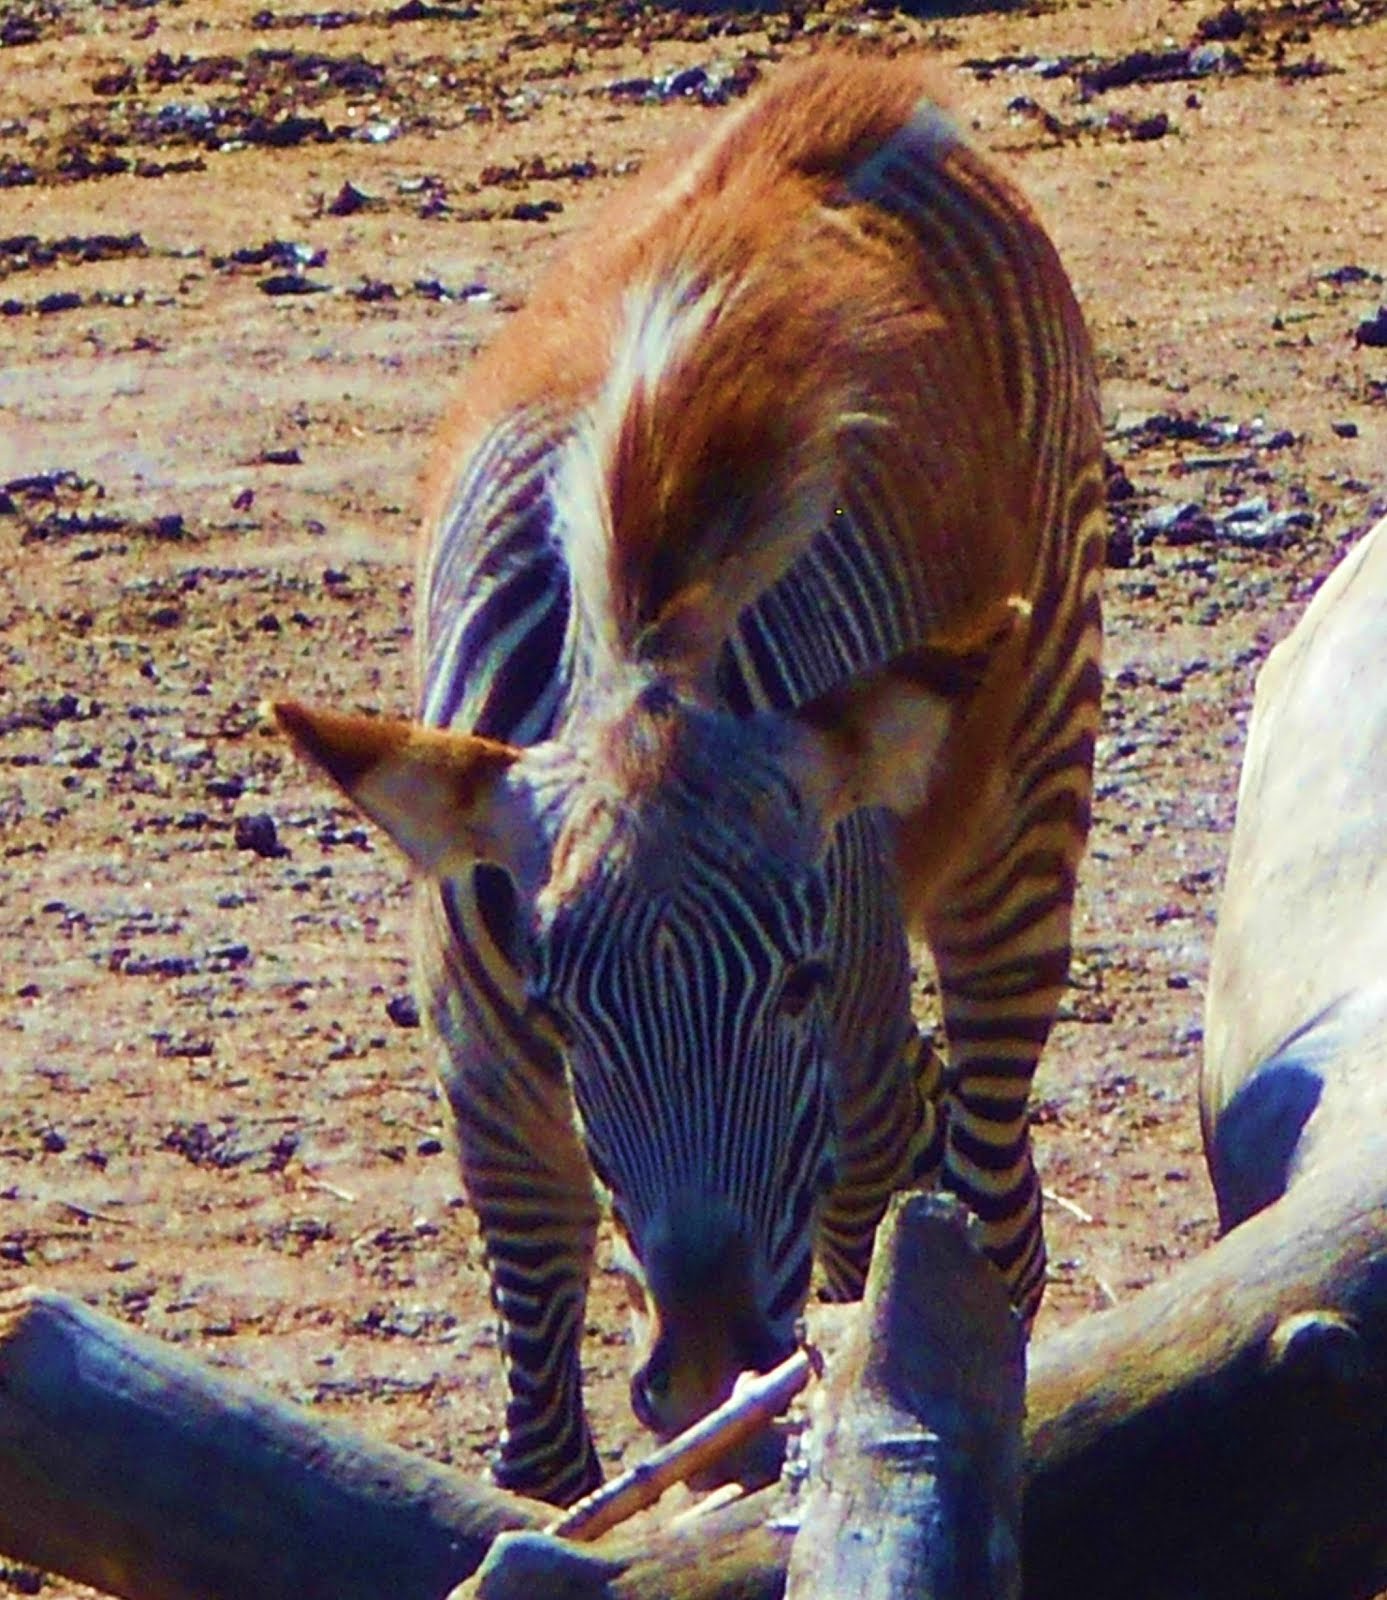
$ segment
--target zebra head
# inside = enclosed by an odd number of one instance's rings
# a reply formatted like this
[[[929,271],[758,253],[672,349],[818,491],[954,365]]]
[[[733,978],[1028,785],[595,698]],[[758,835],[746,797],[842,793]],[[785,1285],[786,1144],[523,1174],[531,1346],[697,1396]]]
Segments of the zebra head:
[[[659,680],[648,682],[578,739],[535,754],[539,816],[550,816],[549,876],[535,897],[529,985],[532,1009],[565,1048],[588,1157],[605,1189],[631,1287],[640,1356],[631,1397],[641,1419],[664,1436],[676,1432],[722,1401],[743,1369],[765,1370],[790,1353],[809,1282],[815,1209],[834,1176],[832,1043],[827,1002],[832,966],[822,820],[788,768],[783,728],[699,707]]]
[[[302,753],[324,768],[428,876],[447,879],[483,863],[504,868],[515,893],[515,965],[524,973],[531,1024],[562,1047],[592,1171],[605,1189],[632,1290],[640,1356],[631,1394],[637,1415],[662,1436],[676,1433],[724,1399],[742,1370],[767,1370],[790,1352],[809,1286],[818,1203],[834,1182],[834,985],[861,979],[835,970],[827,847],[837,821],[863,805],[902,810],[923,800],[951,717],[936,660],[925,651],[797,712],[736,716],[668,676],[637,666],[540,743],[522,748],[423,725],[276,705],[274,716]]]

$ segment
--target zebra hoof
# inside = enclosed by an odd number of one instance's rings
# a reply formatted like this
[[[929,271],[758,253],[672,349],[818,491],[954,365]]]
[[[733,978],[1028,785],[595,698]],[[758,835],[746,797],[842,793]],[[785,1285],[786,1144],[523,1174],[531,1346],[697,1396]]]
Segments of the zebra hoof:
[[[541,1461],[533,1454],[516,1458],[503,1447],[493,1455],[490,1472],[493,1483],[500,1489],[561,1507],[570,1506],[600,1486],[603,1481],[603,1474],[591,1441],[587,1439],[583,1454],[578,1460],[555,1466],[552,1457]]]

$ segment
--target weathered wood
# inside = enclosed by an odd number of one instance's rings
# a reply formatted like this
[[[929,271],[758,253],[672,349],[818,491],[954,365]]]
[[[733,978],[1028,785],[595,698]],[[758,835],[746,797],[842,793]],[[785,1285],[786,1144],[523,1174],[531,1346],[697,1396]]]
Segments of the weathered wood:
[[[898,1195],[879,1230],[862,1311],[812,1403],[800,1524],[789,1561],[786,1600],[901,1600],[1010,1600],[1020,1592],[1021,1435],[1025,1342],[1002,1280],[973,1241],[974,1226],[958,1203],[942,1195]]]
[[[799,1350],[766,1374],[745,1373],[728,1400],[646,1458],[576,1503],[546,1526],[544,1533],[571,1541],[590,1542],[642,1510],[654,1505],[672,1486],[692,1479],[721,1458],[739,1453],[750,1439],[763,1432],[803,1389],[814,1372],[814,1359],[806,1350]]]
[[[1027,1600],[1194,1595],[1229,1600],[1355,1600],[1387,1586],[1387,1130],[1365,1136],[1351,1162],[1306,1174],[1285,1197],[1127,1305],[1095,1317],[1031,1350],[1024,1543]],[[380,1595],[431,1600],[464,1576],[500,1528],[536,1526],[551,1513],[393,1451],[339,1439],[302,1414],[250,1397],[181,1354],[55,1297],[37,1297],[11,1319],[0,1353],[0,1551],[123,1595],[188,1600],[193,1596]],[[794,1524],[774,1520],[785,1504],[770,1491],[687,1527],[608,1536],[593,1546],[612,1600],[779,1600]]]
[[[1363,1600],[1387,1587],[1387,1129],[1370,1131],[1343,1165],[1307,1174],[1286,1197],[1128,1304],[1090,1319],[1032,1349],[1026,1448],[1024,1563],[1026,1600],[1166,1600],[1173,1594],[1228,1600]],[[766,1497],[709,1518],[691,1546],[687,1531],[649,1533],[640,1544],[609,1537],[591,1551],[606,1567],[593,1600],[780,1600],[795,1527],[782,1504]],[[563,1588],[511,1588],[496,1593],[545,1600]]]
[[[1285,1196],[1128,1304],[1085,1321],[1040,1345],[1032,1354],[1024,1558],[1027,1600],[1198,1595],[1230,1600],[1352,1600],[1387,1588],[1387,1130],[1379,1126],[1365,1133],[1339,1164],[1309,1171]]]
[[[505,1535],[480,1569],[450,1600],[654,1600],[658,1597],[761,1600],[784,1593],[787,1600],[899,1600],[1009,1600],[1020,1593],[1019,1548],[1023,1339],[1001,1279],[976,1246],[963,1208],[943,1196],[898,1196],[882,1225],[863,1307],[813,1402],[801,1504],[790,1514],[784,1497],[767,1492],[691,1526],[610,1538],[582,1551],[544,1534]]]
[[[539,1524],[553,1513],[397,1449],[368,1441],[252,1390],[179,1352],[59,1295],[25,1293],[0,1306],[0,1552],[133,1600],[295,1600],[441,1596],[474,1569],[500,1531]]]
[[[772,1487],[744,1499],[702,1522],[669,1525],[633,1534],[621,1529],[594,1547],[566,1545],[545,1535],[503,1534],[477,1574],[454,1593],[452,1600],[629,1600],[783,1600],[787,1559],[796,1524],[785,1515],[785,1495]]]
[[[1206,1149],[1223,1225],[1229,1228],[1281,1194],[1295,1177],[1323,1163],[1339,1164],[1365,1128],[1387,1125],[1387,524],[1385,518],[1357,544],[1326,581],[1291,634],[1274,650],[1259,677],[1239,791],[1238,811],[1213,950],[1206,1014],[1201,1100]]]

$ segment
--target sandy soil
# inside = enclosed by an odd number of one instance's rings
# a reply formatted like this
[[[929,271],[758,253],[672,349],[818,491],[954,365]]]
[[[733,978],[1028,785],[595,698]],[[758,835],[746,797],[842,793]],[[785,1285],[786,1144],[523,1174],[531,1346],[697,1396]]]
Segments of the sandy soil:
[[[1109,0],[931,22],[847,3],[694,14],[617,0],[293,11],[293,0],[8,0],[0,15],[0,1286],[52,1285],[377,1435],[480,1470],[498,1418],[499,1387],[480,1259],[406,997],[405,881],[394,857],[265,734],[255,707],[279,691],[378,708],[406,708],[413,484],[449,390],[593,203],[671,134],[701,124],[776,62],[842,39],[931,51],[965,119],[1027,187],[1048,219],[1090,314],[1102,365],[1113,462],[1107,725],[1072,993],[1036,1087],[1054,1272],[1041,1330],[1132,1294],[1213,1236],[1195,1109],[1202,990],[1255,668],[1340,552],[1387,502],[1387,4],[1382,0],[1250,0],[1214,13],[1211,0]],[[587,1358],[596,1420],[611,1464],[641,1445],[625,1404],[626,1338],[612,1277],[596,1281]],[[5,1568],[0,1578],[33,1593],[39,1579]]]

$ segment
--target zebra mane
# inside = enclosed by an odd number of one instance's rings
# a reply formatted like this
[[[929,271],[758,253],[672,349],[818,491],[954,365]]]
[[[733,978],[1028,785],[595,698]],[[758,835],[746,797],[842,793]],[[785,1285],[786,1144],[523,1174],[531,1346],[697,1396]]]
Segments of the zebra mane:
[[[696,675],[708,668],[740,612],[794,563],[831,516],[841,433],[871,424],[849,383],[818,370],[780,296],[763,294],[756,280],[665,278],[638,286],[626,299],[606,380],[571,439],[554,485],[556,519],[579,609],[593,645],[611,662],[653,662]]]
[[[951,122],[922,94],[918,69],[865,60],[806,67],[725,124],[721,135],[664,176],[662,201],[635,212],[638,220],[607,257],[594,252],[574,317],[603,349],[552,487],[558,532],[573,580],[576,621],[595,650],[612,662],[655,663],[696,678],[707,673],[742,610],[778,581],[832,520],[849,439],[892,461],[885,478],[907,483],[922,470],[905,437],[889,438],[886,416],[899,420],[922,403],[920,352],[944,320],[940,305],[922,289],[917,240],[905,218],[911,191],[960,142]]]

